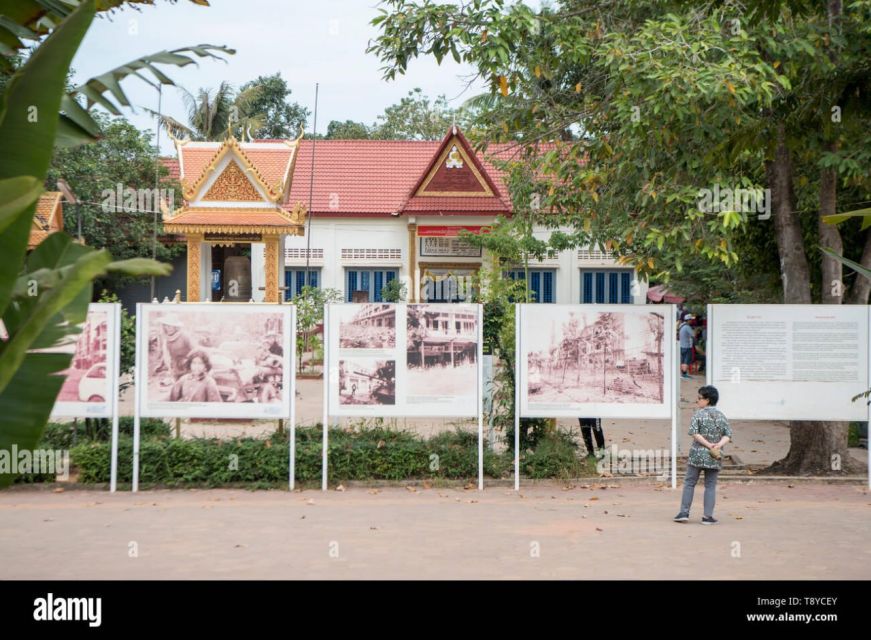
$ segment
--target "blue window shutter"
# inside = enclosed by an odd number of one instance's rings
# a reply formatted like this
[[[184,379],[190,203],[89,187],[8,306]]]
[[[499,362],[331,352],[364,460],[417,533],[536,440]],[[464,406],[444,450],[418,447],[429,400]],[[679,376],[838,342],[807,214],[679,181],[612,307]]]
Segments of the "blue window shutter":
[[[290,300],[293,295],[292,287],[293,277],[293,270],[285,270],[284,279],[284,284],[285,288],[284,295],[285,300]]]
[[[625,271],[620,274],[621,278],[621,303],[626,304],[630,304],[634,301],[632,300],[631,281],[631,274],[627,271]]]
[[[318,288],[318,270],[313,270],[309,272],[309,285],[313,288]]]
[[[388,270],[390,271],[386,271],[386,283],[389,283],[398,277],[398,272],[394,270]]]
[[[300,270],[296,272],[296,289],[295,293],[297,294],[301,293],[302,290],[305,285],[305,270]]]
[[[359,290],[366,291],[370,293],[369,298],[371,302],[372,298],[370,288],[370,271],[366,270],[360,272],[360,277]]]
[[[542,303],[554,303],[553,287],[554,271],[545,271],[542,275],[543,282],[542,293]]]
[[[374,271],[374,289],[373,302],[379,302],[382,300],[382,296],[381,292],[383,287],[383,280],[384,272],[380,271]]]
[[[533,301],[537,303],[542,302],[541,291],[541,274],[538,272],[530,272],[530,290],[532,294]]]
[[[605,303],[605,272],[595,272],[595,299],[596,303]]]
[[[593,303],[593,274],[590,272],[583,272],[582,299],[582,303]]]
[[[357,288],[357,271],[353,270],[348,270],[347,275],[347,282],[346,301],[351,302],[353,297],[353,293]]]
[[[608,273],[609,281],[609,289],[608,302],[613,304],[619,302],[618,292],[619,280],[619,274],[615,272]]]

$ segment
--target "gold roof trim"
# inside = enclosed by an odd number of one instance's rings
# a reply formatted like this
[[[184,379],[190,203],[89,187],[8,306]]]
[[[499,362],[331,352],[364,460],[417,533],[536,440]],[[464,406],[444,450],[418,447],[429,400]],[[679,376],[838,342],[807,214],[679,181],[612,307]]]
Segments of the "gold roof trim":
[[[226,139],[206,165],[197,181],[184,191],[184,197],[189,200],[193,199],[205,183],[217,169],[218,164],[232,149],[242,164],[243,172],[250,175],[261,188],[266,192],[268,200],[272,202],[278,202],[284,194],[284,182],[279,182],[274,185],[269,185],[265,179],[241,147],[236,138],[232,136]]]

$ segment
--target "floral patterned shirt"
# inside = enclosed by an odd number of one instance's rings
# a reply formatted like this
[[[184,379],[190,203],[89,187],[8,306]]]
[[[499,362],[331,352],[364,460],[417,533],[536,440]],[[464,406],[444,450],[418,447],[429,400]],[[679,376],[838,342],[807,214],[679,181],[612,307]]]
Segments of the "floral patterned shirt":
[[[715,407],[708,406],[697,411],[693,416],[688,434],[692,436],[699,433],[708,441],[715,445],[724,435],[732,439],[732,431],[724,414]],[[721,469],[721,461],[711,457],[709,450],[694,440],[689,451],[688,464],[698,467],[714,469]]]

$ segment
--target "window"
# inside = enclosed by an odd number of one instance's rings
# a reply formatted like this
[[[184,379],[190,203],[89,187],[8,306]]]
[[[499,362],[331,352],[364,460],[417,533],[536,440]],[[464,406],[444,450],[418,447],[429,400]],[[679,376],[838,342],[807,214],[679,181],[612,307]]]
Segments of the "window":
[[[368,302],[382,302],[381,292],[385,285],[398,278],[398,269],[386,270],[346,269],[346,302],[354,302],[354,293],[357,292],[357,299],[363,298],[362,293],[366,293]]]
[[[530,295],[530,302],[555,303],[554,287],[555,281],[555,270],[537,269],[530,269],[528,273],[528,279],[527,284]],[[523,280],[525,271],[521,270],[514,270],[505,272],[505,275],[513,280]]]
[[[632,272],[628,270],[581,270],[580,295],[581,303],[588,303],[629,304],[633,303],[632,286]]]
[[[306,271],[303,267],[302,269],[286,269],[284,283],[285,288],[284,295],[285,300],[290,300],[295,296],[300,294],[305,284],[305,277]],[[308,273],[308,283],[310,287],[318,288],[320,280],[320,268],[309,268]]]

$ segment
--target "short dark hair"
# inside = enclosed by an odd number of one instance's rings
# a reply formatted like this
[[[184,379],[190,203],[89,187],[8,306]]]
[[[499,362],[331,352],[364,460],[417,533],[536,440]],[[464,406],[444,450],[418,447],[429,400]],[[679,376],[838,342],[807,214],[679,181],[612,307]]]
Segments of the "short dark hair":
[[[201,350],[197,350],[190,353],[188,356],[186,364],[189,371],[191,370],[191,364],[194,358],[198,358],[202,361],[206,371],[211,371],[212,367],[208,356],[205,352]]]
[[[708,400],[710,406],[716,406],[719,398],[719,394],[717,389],[711,385],[707,385],[699,388],[698,395],[702,398]]]

